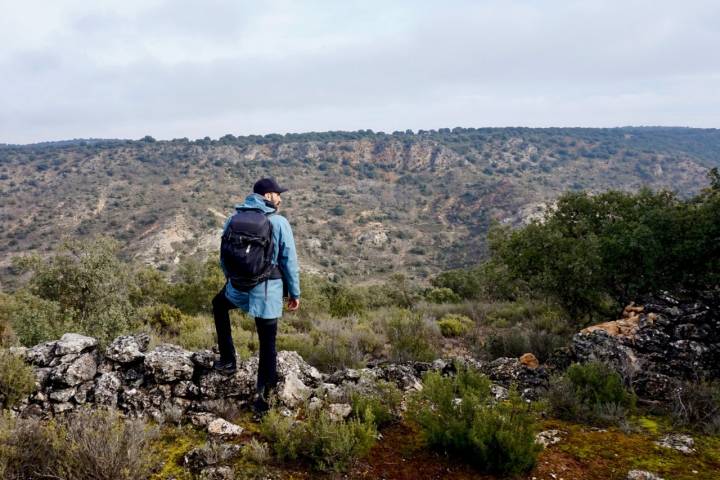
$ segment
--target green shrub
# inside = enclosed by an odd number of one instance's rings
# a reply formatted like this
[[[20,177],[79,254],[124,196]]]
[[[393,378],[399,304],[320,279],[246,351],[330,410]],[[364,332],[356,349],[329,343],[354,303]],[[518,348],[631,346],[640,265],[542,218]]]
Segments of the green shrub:
[[[185,316],[182,311],[175,307],[167,304],[162,303],[142,308],[139,312],[139,317],[144,324],[149,326],[159,333],[164,334],[177,335],[180,330],[180,325]]]
[[[428,291],[425,296],[427,300],[432,303],[440,304],[445,303],[457,303],[461,301],[460,296],[455,293],[452,289],[445,287],[440,288],[434,288]]]
[[[21,358],[6,351],[0,351],[0,407],[7,408],[11,407],[19,401],[25,398],[35,390],[35,383],[36,379],[32,368],[24,362]]]
[[[534,422],[527,405],[513,389],[508,400],[495,404],[491,400],[489,379],[473,371],[461,369],[456,377],[444,377],[435,371],[426,374],[423,381],[424,388],[413,397],[409,411],[411,419],[419,425],[429,446],[437,450],[459,456],[484,471],[508,475],[518,474],[529,470],[534,466],[540,447],[535,443]]]
[[[177,274],[177,282],[169,287],[166,301],[188,314],[207,313],[212,313],[212,299],[222,289],[226,280],[217,260],[213,258],[203,262],[194,259],[188,259],[179,266]]]
[[[77,240],[65,242],[56,254],[46,259],[36,255],[27,256],[15,259],[15,264],[18,268],[32,273],[29,285],[30,293],[54,304],[46,303],[43,307],[46,314],[53,310],[51,321],[66,321],[71,323],[64,328],[98,338],[103,343],[107,343],[119,334],[126,332],[133,328],[134,308],[130,300],[132,279],[127,265],[119,259],[119,244],[111,238],[100,237],[92,240]]]
[[[367,454],[375,441],[377,432],[371,413],[365,414],[363,420],[356,418],[345,421],[336,421],[325,411],[319,409],[308,413],[304,420],[295,420],[272,410],[263,418],[260,427],[261,432],[268,440],[276,457],[280,460],[288,460],[303,459],[308,461],[318,470],[342,471],[348,467],[351,461]]]
[[[584,364],[572,364],[563,375],[552,377],[547,396],[552,413],[560,419],[579,421],[595,424],[614,424],[623,419],[625,412],[635,410],[635,396],[626,389],[620,375],[605,364],[597,362],[592,362]]]
[[[2,321],[10,324],[20,343],[26,346],[32,346],[42,342],[57,339],[64,333],[68,331],[77,330],[77,325],[73,322],[72,312],[63,311],[62,306],[57,302],[41,298],[25,290],[21,290],[12,295],[8,295],[8,299],[0,313],[3,317]]]
[[[394,383],[381,380],[376,383],[370,391],[353,391],[350,395],[350,402],[352,406],[352,412],[353,416],[363,421],[369,421],[368,414],[378,428],[385,426],[395,421],[399,418],[399,414],[403,398],[402,393]]]
[[[323,289],[323,293],[328,299],[328,310],[330,314],[336,317],[345,317],[362,313],[366,307],[363,296],[355,290],[345,286],[336,284],[326,284]]]
[[[675,389],[671,400],[670,411],[674,424],[684,428],[688,427],[712,435],[720,434],[720,382],[701,381],[699,382],[684,382]]]
[[[456,337],[465,335],[472,328],[474,324],[471,319],[463,315],[453,314],[447,314],[438,321],[438,325],[443,336],[448,337]]]
[[[391,360],[396,362],[413,361],[430,361],[436,357],[438,341],[440,337],[437,325],[428,319],[414,312],[399,309],[390,312],[384,320],[384,329],[388,340],[391,346]]]

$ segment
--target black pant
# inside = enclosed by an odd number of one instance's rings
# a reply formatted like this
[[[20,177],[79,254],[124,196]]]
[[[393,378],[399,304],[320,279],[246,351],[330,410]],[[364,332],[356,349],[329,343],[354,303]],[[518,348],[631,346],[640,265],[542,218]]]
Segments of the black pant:
[[[256,317],[255,322],[259,340],[259,359],[257,383],[257,390],[262,396],[266,396],[269,390],[275,387],[277,380],[277,357],[276,346],[277,324],[276,319],[267,319]],[[212,300],[213,312],[221,360],[226,361],[235,360],[235,350],[232,338],[229,311],[238,307],[227,299],[224,287]]]

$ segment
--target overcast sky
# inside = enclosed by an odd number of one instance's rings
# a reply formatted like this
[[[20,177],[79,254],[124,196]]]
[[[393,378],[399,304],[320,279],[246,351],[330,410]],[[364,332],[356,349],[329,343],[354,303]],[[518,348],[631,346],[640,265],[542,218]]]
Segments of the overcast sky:
[[[551,0],[389,1],[97,0],[0,0],[0,143],[21,143],[76,138],[139,138],[148,134],[160,139],[311,131],[372,129],[385,131],[463,126],[583,126],[674,125],[720,128],[720,0],[621,0],[555,1]]]

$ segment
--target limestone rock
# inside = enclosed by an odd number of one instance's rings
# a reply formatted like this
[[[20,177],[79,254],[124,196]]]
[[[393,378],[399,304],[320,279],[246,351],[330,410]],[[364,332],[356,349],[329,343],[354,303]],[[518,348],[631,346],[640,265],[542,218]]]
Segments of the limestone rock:
[[[149,334],[142,333],[137,335],[121,336],[115,339],[108,347],[106,351],[106,357],[114,361],[125,364],[135,362],[144,359],[146,351],[150,341]]]
[[[230,461],[238,456],[241,451],[241,446],[236,444],[221,443],[215,442],[210,442],[202,447],[198,447],[193,449],[184,456],[183,462],[192,472],[199,472],[205,468],[219,465]]]
[[[112,372],[113,373],[105,373],[96,379],[94,392],[95,400],[97,404],[115,407],[118,401],[118,394],[121,388],[122,383],[119,377],[116,373]]]
[[[297,406],[309,397],[312,390],[299,379],[296,373],[292,372],[285,375],[281,383],[279,383],[277,390],[277,395],[280,401],[286,406],[292,408]]]
[[[693,380],[699,377],[720,378],[720,291],[696,291],[692,292],[681,292],[675,295],[664,292],[642,297],[638,305],[632,304],[625,307],[621,319],[587,328],[573,337],[570,353],[571,360],[576,362],[599,361],[609,364],[625,378],[632,380],[635,391],[640,397],[653,400],[670,398],[669,393],[683,380]]]
[[[48,367],[53,359],[53,354],[57,341],[50,341],[39,344],[29,348],[26,352],[25,359],[30,363],[42,367]]]
[[[540,445],[547,447],[559,443],[563,438],[566,433],[562,431],[556,429],[553,429],[540,432],[536,435],[535,442]]]
[[[694,440],[691,436],[683,434],[670,434],[663,437],[655,443],[660,446],[673,449],[685,454],[691,454],[695,453],[694,444]]]
[[[59,390],[55,390],[51,392],[49,396],[50,400],[54,402],[61,403],[68,402],[75,394],[77,390],[73,387],[65,389]]]
[[[58,384],[69,386],[74,386],[93,379],[97,370],[97,363],[94,353],[84,353],[76,358],[70,363],[66,364],[62,363],[53,369],[50,376],[52,381]]]
[[[201,470],[198,476],[198,480],[234,480],[235,476],[233,471],[231,467],[225,466],[219,467],[209,467]]]
[[[628,480],[664,480],[664,479],[656,475],[646,471],[638,470],[630,470],[626,478]]]
[[[208,434],[219,437],[226,438],[238,438],[243,432],[243,428],[237,425],[220,418],[218,418],[208,423],[207,428]]]
[[[158,346],[152,351],[145,355],[144,363],[146,368],[154,377],[157,382],[162,383],[169,383],[181,380],[188,380],[192,378],[194,367],[193,363],[191,359],[192,353],[178,346],[169,344],[163,344]]]
[[[333,420],[338,421],[342,420],[346,418],[351,414],[352,410],[351,405],[347,404],[330,404],[328,407],[328,412],[330,416]]]
[[[531,399],[535,399],[539,397],[543,390],[547,388],[549,376],[545,368],[541,367],[534,369],[529,368],[524,365],[516,358],[502,357],[483,365],[480,370],[483,373],[492,381],[506,388],[510,388],[511,385],[517,385],[524,397]]]
[[[192,360],[196,365],[206,369],[211,369],[215,359],[215,355],[212,351],[208,350],[204,350],[193,353]]]
[[[97,346],[98,341],[94,338],[74,333],[67,333],[62,336],[60,340],[56,342],[54,353],[55,356],[61,356],[71,354],[78,354]]]

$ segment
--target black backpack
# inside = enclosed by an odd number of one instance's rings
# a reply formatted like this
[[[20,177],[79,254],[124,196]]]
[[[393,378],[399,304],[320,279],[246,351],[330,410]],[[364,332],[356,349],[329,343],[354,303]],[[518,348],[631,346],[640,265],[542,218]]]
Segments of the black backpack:
[[[234,288],[241,291],[248,291],[257,285],[271,278],[278,278],[279,270],[272,265],[272,259],[274,246],[272,225],[264,212],[256,209],[244,209],[238,211],[231,219],[222,237],[221,244],[221,259],[228,274],[228,278]]]

